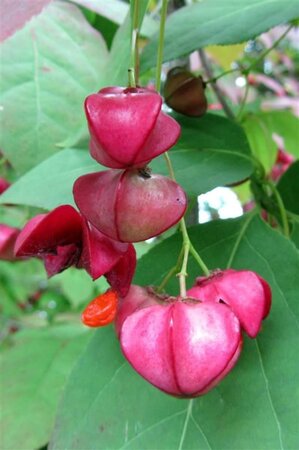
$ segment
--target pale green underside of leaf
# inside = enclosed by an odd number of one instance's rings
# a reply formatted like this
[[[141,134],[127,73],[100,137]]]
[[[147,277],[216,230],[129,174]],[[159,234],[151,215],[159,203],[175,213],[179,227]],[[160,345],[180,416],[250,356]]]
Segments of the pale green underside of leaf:
[[[74,363],[87,342],[89,335],[81,325],[64,325],[41,329],[36,329],[20,331],[13,339],[13,346],[4,350],[1,355],[1,448],[8,450],[31,450],[44,446],[48,441],[52,429],[58,403],[62,390]]]
[[[23,173],[52,154],[60,150],[59,144],[77,133],[80,128],[86,127],[83,106],[84,99],[89,93],[97,91],[103,80],[103,74],[108,55],[104,40],[87,22],[76,6],[62,2],[53,2],[38,16],[34,18],[23,28],[1,46],[2,67],[1,76],[1,114],[2,118],[1,149],[18,172]]]
[[[244,0],[202,0],[201,2],[182,8],[170,15],[166,24],[164,51],[164,62],[186,55],[195,50],[209,45],[218,44],[222,45],[239,43],[253,38],[272,27],[298,17],[298,0]],[[141,60],[142,72],[156,65],[156,54],[158,43],[158,35],[156,34],[145,48]]]
[[[297,447],[298,401],[298,325],[299,254],[292,243],[254,216],[247,216],[236,220],[220,221],[191,228],[191,238],[210,268],[225,267],[229,261],[234,268],[257,270],[271,285],[273,293],[273,306],[269,318],[265,321],[262,331],[256,340],[246,339],[241,357],[235,369],[220,385],[205,396],[191,401],[172,398],[152,387],[134,372],[121,356],[118,343],[111,329],[98,330],[73,371],[60,406],[50,449],[55,450],[97,449],[158,450],[178,449],[183,450],[233,450],[266,450],[293,449]],[[140,260],[135,281],[140,284],[158,284],[172,266],[181,246],[181,236],[175,235],[157,246]],[[189,286],[200,272],[193,262],[189,266]],[[172,281],[168,292],[177,292],[177,281]]]
[[[209,113],[203,119],[189,119],[176,116],[182,126],[182,135],[178,143],[170,152],[178,182],[182,185],[189,195],[196,195],[210,190],[220,185],[237,182],[249,176],[253,170],[250,158],[250,150],[244,133],[241,127],[227,119]],[[88,151],[71,149],[61,152],[53,156],[28,172],[1,196],[0,203],[25,204],[50,209],[62,204],[73,204],[72,187],[75,179],[84,174],[105,169],[95,162],[90,156]],[[160,156],[150,164],[154,172],[168,175],[164,157]]]
[[[115,23],[120,25],[124,22],[129,10],[129,5],[121,0],[71,0],[72,2],[85,7],[93,11]],[[149,36],[156,32],[158,28],[158,22],[154,20],[149,16],[145,16],[142,24],[141,31],[141,36]],[[148,0],[144,1],[148,4]]]

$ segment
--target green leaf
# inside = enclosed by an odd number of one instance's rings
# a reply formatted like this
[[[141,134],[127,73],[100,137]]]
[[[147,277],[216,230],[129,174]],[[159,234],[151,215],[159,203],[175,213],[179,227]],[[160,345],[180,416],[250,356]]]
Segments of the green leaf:
[[[172,60],[188,54],[195,50],[212,44],[223,45],[240,43],[253,38],[272,27],[298,17],[298,2],[294,0],[252,0],[248,3],[248,0],[202,0],[201,2],[181,8],[170,15],[166,23],[166,27],[164,47],[164,61]],[[158,35],[156,33],[144,50],[141,61],[142,72],[156,65],[156,53],[158,45]]]
[[[182,126],[182,136],[178,143],[170,152],[178,181],[190,195],[206,192],[218,186],[239,181],[249,176],[252,171],[252,164],[250,158],[250,150],[244,132],[240,126],[229,120],[213,114],[209,114],[200,119],[192,119],[181,116],[175,116]],[[72,187],[75,179],[84,174],[105,169],[93,160],[87,151],[70,149],[59,153],[46,160],[26,174],[10,187],[0,198],[0,203],[22,204],[51,209],[61,204],[74,204],[72,193]],[[168,175],[167,169],[163,155],[151,162],[150,167],[156,172]]]
[[[174,115],[175,119],[179,122],[182,128],[182,133],[177,145],[170,150],[169,155],[173,164],[177,180],[183,187],[189,195],[194,195],[208,191],[216,187],[241,181],[250,176],[253,169],[250,157],[250,149],[245,135],[241,127],[232,121],[217,115],[208,114],[199,119],[185,117],[181,115]],[[163,155],[158,158],[153,160],[150,165],[154,171],[168,175],[166,164]]]
[[[6,14],[5,21],[2,22],[0,32],[0,43],[6,39],[10,36],[14,34],[17,30],[23,27],[27,21],[28,21],[34,16],[40,13],[42,10],[51,0],[39,0],[32,2],[29,0],[22,0],[22,6],[19,0],[13,2],[7,3],[2,2],[2,12]]]
[[[71,0],[72,2],[84,7],[102,16],[119,25],[122,24],[125,19],[129,9],[129,5],[128,5],[120,0],[111,0],[108,2],[105,0]]]
[[[129,10],[129,5],[124,2],[120,0],[109,0],[107,3],[107,0],[71,0],[71,1],[87,8],[108,19],[116,24],[121,25],[125,20]],[[155,21],[148,16],[145,16],[141,29],[141,36],[149,36],[153,34],[158,28],[157,21]],[[140,0],[138,0],[141,5],[141,10],[147,7],[148,0],[141,0],[147,4],[145,5],[141,4]]]
[[[4,284],[3,281],[1,274],[0,273],[0,278],[1,282],[0,287],[1,309],[1,316],[11,316],[16,317],[21,315],[21,310],[17,305],[15,301],[15,299],[7,287],[5,282]]]
[[[244,119],[243,126],[245,131],[253,154],[262,164],[267,173],[269,172],[273,166],[275,162],[277,154],[277,145],[272,138],[272,131],[269,127],[264,114],[250,114]]]
[[[17,303],[23,303],[40,288],[41,283],[46,277],[45,271],[42,264],[39,260],[33,258],[25,261],[16,261],[12,263],[10,262],[1,261],[0,270],[0,283],[16,304]]]
[[[59,285],[62,292],[68,299],[74,308],[81,306],[85,303],[89,302],[97,295],[101,292],[103,292],[109,287],[104,277],[100,277],[97,281],[93,282],[89,275],[85,271],[76,269],[72,267],[58,275],[53,279],[53,285]]]
[[[48,442],[52,427],[60,395],[74,363],[87,342],[89,335],[82,326],[74,325],[62,325],[43,329],[26,330],[16,333],[13,338],[13,345],[5,349],[1,354],[1,402],[2,406],[1,425],[2,447],[8,450],[22,449],[29,450],[43,446]]]
[[[299,161],[294,162],[282,176],[279,181],[277,187],[280,194],[282,198],[285,208],[291,212],[299,216]]]
[[[104,168],[92,159],[87,151],[79,150],[65,150],[48,159],[37,166],[27,173],[9,188],[0,198],[0,203],[10,203],[17,204],[32,205],[46,209],[51,209],[61,204],[74,204],[72,193],[73,182],[80,176],[86,173],[98,171]]]
[[[274,111],[270,112],[264,112],[257,114],[248,114],[243,122],[243,126],[250,144],[252,152],[263,165],[266,171],[269,173],[276,160],[278,148],[276,143],[272,137],[274,133],[282,137],[284,140],[286,151],[291,153],[297,157],[299,157],[298,143],[298,137],[299,119],[288,111]]]
[[[34,18],[21,30],[2,44],[1,100],[2,115],[1,149],[17,171],[23,173],[59,150],[58,144],[76,135],[82,127],[86,128],[83,107],[84,98],[91,92],[97,91],[102,80],[107,61],[107,50],[103,39],[86,21],[78,8],[65,2],[53,2],[38,16]]]
[[[178,400],[160,392],[137,375],[121,356],[118,344],[111,329],[101,330],[97,332],[73,370],[60,405],[50,450],[100,449],[129,450],[210,449],[267,450],[297,448],[298,404],[298,325],[299,255],[292,243],[257,217],[250,215],[236,220],[218,221],[195,227],[190,230],[191,238],[210,268],[224,267],[228,264],[237,269],[249,269],[257,271],[270,283],[273,293],[273,306],[260,334],[256,340],[245,339],[242,355],[236,367],[218,386],[205,396],[192,400]],[[159,283],[164,274],[173,266],[181,246],[181,237],[176,235],[156,246],[141,259],[135,281],[140,284]],[[189,285],[200,272],[193,262],[189,266]],[[177,280],[172,283],[170,291],[179,289]]]
[[[281,136],[284,140],[285,147],[286,151],[290,153],[299,158],[298,137],[299,122],[299,118],[295,116],[289,111],[270,111],[268,112],[263,112],[257,116],[263,123],[267,128],[269,134],[271,135],[275,133]]]
[[[299,219],[298,217],[298,221],[294,221],[293,226],[292,224],[292,229],[291,236],[290,236],[292,240],[296,246],[299,251]]]

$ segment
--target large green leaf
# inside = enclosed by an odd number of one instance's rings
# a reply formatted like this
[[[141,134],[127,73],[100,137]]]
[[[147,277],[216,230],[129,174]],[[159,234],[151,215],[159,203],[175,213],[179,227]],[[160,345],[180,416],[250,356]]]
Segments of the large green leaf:
[[[295,116],[289,111],[270,111],[261,113],[256,116],[264,125],[267,129],[269,134],[275,133],[283,137],[286,150],[298,158],[299,158],[298,137],[299,139],[299,118]]]
[[[299,158],[298,140],[299,119],[290,112],[288,111],[272,111],[270,112],[264,112],[256,114],[248,114],[245,118],[243,125],[250,143],[252,152],[263,165],[266,171],[269,172],[274,165],[277,155],[278,148],[276,143],[273,139],[273,134],[275,133],[283,138],[286,150]]]
[[[66,296],[72,307],[76,309],[84,304],[88,303],[101,292],[105,292],[109,286],[104,277],[100,277],[97,281],[93,282],[88,274],[84,270],[79,270],[74,266],[50,279],[48,284],[59,287],[62,293]]]
[[[72,193],[73,182],[80,176],[89,172],[93,172],[104,169],[92,159],[87,151],[79,150],[65,150],[48,159],[27,173],[9,188],[0,198],[0,203],[9,203],[31,205],[47,209],[51,209],[61,204],[74,204]]]
[[[240,126],[229,120],[213,114],[209,114],[201,119],[193,119],[176,116],[182,127],[182,136],[178,143],[170,152],[178,181],[190,195],[202,193],[221,185],[237,182],[249,176],[252,171],[252,165],[250,157],[250,150],[244,132]],[[73,204],[72,191],[72,186],[76,178],[86,173],[103,170],[102,166],[94,162],[87,151],[74,150],[65,150],[43,162],[26,174],[10,187],[0,198],[0,203],[24,204],[50,209],[60,204]],[[167,175],[168,173],[164,158],[162,156],[152,161],[150,165],[153,171]]]
[[[36,0],[33,2],[29,0],[16,0],[12,1],[8,0],[2,0],[1,6],[1,10],[2,14],[5,13],[5,20],[3,20],[1,24],[0,35],[0,43],[6,39],[10,36],[14,34],[17,30],[23,27],[27,21],[31,19],[34,16],[40,13],[42,10],[51,0]]]
[[[248,3],[248,0],[202,0],[201,2],[182,8],[170,15],[166,24],[164,51],[164,61],[175,59],[205,46],[215,44],[236,44],[255,37],[261,33],[276,25],[298,17],[298,0],[252,0]],[[148,69],[156,65],[156,54],[158,43],[158,35],[156,34],[144,50],[142,57],[142,70]]]
[[[169,155],[173,164],[177,180],[191,196],[208,191],[218,186],[237,182],[249,177],[253,169],[250,154],[250,149],[245,134],[240,126],[231,120],[212,114],[208,114],[199,119],[185,117],[177,114],[174,117],[180,124],[182,128],[182,133],[178,142],[174,148],[170,150]],[[151,166],[153,170],[164,174],[168,174],[167,168],[164,159],[163,155],[152,161]]]
[[[7,261],[0,261],[0,283],[2,288],[15,304],[25,304],[28,298],[40,289],[41,283],[45,280],[46,276],[44,268],[42,264],[39,260],[33,258],[26,261],[16,261],[12,263]],[[5,308],[0,311],[5,313]],[[2,296],[0,296],[0,297],[2,301]]]
[[[282,198],[285,208],[291,212],[299,216],[299,161],[295,161],[297,162],[293,163],[280,179],[277,187]]]
[[[45,445],[49,439],[60,395],[73,365],[86,343],[89,335],[82,326],[74,325],[61,325],[54,327],[20,331],[13,338],[13,345],[6,348],[1,354],[1,403],[2,407],[1,422],[1,437],[2,448],[14,450],[18,449],[27,450],[35,449]]]
[[[273,166],[275,162],[277,154],[277,145],[272,138],[273,131],[269,129],[264,117],[263,114],[250,114],[244,119],[243,126],[250,144],[253,155],[260,161],[267,172],[269,172]]]
[[[123,449],[133,450],[205,449],[272,450],[297,448],[298,402],[298,324],[299,254],[291,243],[276,231],[271,229],[257,217],[249,216],[237,220],[219,221],[190,229],[192,239],[211,269],[231,265],[237,269],[245,268],[258,271],[271,285],[273,293],[273,304],[270,316],[265,322],[262,331],[256,340],[245,339],[242,355],[232,373],[207,395],[193,400],[178,400],[160,392],[148,384],[131,369],[121,356],[118,344],[110,329],[98,331],[71,374],[59,410],[50,448],[54,450]],[[158,283],[167,270],[173,266],[181,245],[181,238],[177,234],[157,246],[140,260],[136,281],[141,284]],[[192,262],[189,268],[191,284],[194,276],[200,272]]]
[[[2,44],[1,100],[2,108],[2,121],[1,148],[12,165],[20,172],[24,172],[61,149],[58,144],[75,136],[82,127],[86,127],[83,111],[83,101],[88,94],[97,90],[102,81],[107,59],[107,49],[102,38],[86,21],[78,8],[65,2],[52,2],[38,17],[34,18],[21,30]]]
[[[290,236],[292,240],[298,249],[299,251],[299,219],[298,221],[294,221],[292,228],[291,236]]]
[[[71,1],[87,8],[117,24],[120,25],[124,22],[129,9],[129,5],[121,0],[109,0],[107,3],[107,0],[71,0]],[[158,25],[157,21],[155,21],[149,16],[145,16],[142,24],[141,31],[141,36],[148,36],[152,35],[156,30],[157,32]],[[143,10],[143,6],[140,2],[142,10]],[[148,3],[148,0],[143,0],[147,3]]]

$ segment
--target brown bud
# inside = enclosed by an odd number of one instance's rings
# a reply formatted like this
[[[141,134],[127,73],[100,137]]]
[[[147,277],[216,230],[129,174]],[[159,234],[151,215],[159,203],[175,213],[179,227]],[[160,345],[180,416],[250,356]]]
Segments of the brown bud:
[[[199,117],[206,113],[207,107],[207,101],[204,90],[205,88],[203,80],[201,76],[197,77],[190,72],[181,67],[172,68],[168,73],[164,88],[165,103],[175,111],[188,116],[194,116]]]

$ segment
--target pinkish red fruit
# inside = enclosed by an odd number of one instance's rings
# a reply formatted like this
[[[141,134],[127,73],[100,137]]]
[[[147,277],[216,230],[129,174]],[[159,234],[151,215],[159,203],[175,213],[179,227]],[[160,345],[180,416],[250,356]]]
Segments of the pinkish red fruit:
[[[275,181],[277,181],[284,173],[295,160],[294,156],[281,149],[278,150],[277,158],[275,164],[272,168],[271,174],[271,178]]]
[[[91,138],[90,145],[91,156],[97,161],[105,166],[113,168],[141,167],[146,165],[150,160],[166,151],[176,143],[180,134],[180,126],[176,121],[161,111],[162,99],[158,93],[145,88],[106,87],[98,92],[87,97],[85,103],[85,109]]]
[[[43,254],[50,253],[55,254],[58,246],[62,247],[73,244],[78,246],[82,239],[82,220],[78,212],[71,205],[63,205],[56,208],[47,214],[40,214],[32,218],[24,227],[17,240],[15,249],[17,256],[39,256]]]
[[[188,291],[188,295],[204,302],[221,302],[227,304],[232,310],[239,320],[243,328],[250,337],[254,338],[260,330],[262,320],[268,315],[271,305],[271,291],[270,287],[266,281],[253,271],[227,269],[229,270],[217,271],[209,277],[199,277],[196,281],[196,285]]]
[[[158,296],[150,289],[137,286],[131,286],[128,295],[121,300],[120,307],[116,321],[116,327],[124,355],[137,372],[153,385],[167,393],[180,397],[193,397],[204,394],[221,381],[226,374],[232,369],[236,362],[240,353],[242,341],[238,319],[227,305],[214,302],[200,302],[192,298],[182,299],[178,297]]]
[[[169,228],[179,221],[185,212],[187,203],[184,191],[177,183],[165,177],[138,170],[128,170],[124,171],[110,170],[85,175],[77,179],[74,185],[74,199],[80,211],[97,229],[110,238],[124,242],[136,242],[145,240],[161,233]]]
[[[0,224],[0,260],[13,261],[17,259],[14,254],[14,245],[20,230],[16,228],[4,224]]]
[[[15,245],[16,256],[34,256],[42,259],[49,277],[61,272],[71,266],[84,268],[93,279],[105,275],[113,288],[121,295],[126,295],[134,274],[136,263],[136,256],[134,248],[131,244],[118,242],[107,237],[89,223],[70,205],[62,205],[47,214],[42,214],[33,218],[28,222],[20,233]]]

